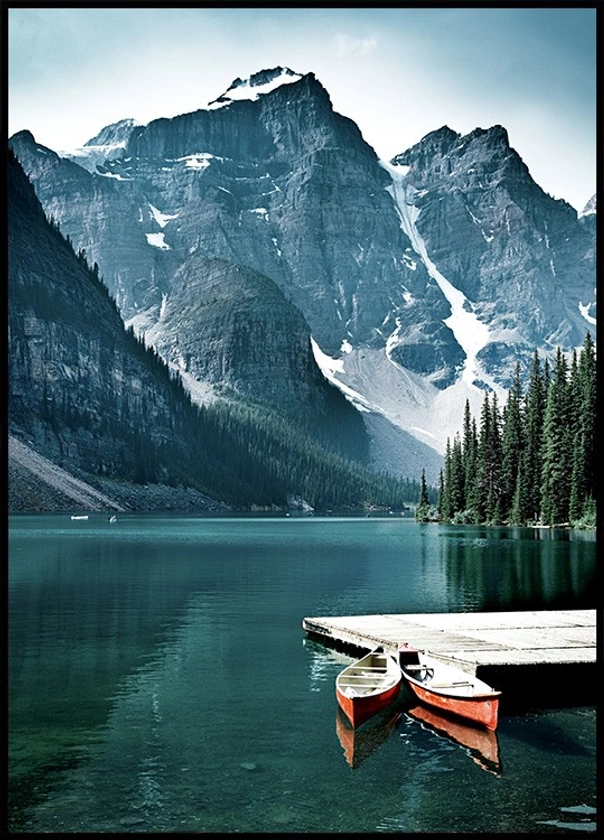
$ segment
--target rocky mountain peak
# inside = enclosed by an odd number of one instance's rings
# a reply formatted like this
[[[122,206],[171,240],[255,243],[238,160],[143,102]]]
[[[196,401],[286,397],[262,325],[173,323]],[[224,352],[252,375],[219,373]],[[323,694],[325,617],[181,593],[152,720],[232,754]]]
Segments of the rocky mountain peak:
[[[467,141],[482,140],[487,147],[494,148],[509,148],[509,138],[507,130],[502,126],[497,124],[487,129],[477,127],[466,136]]]
[[[260,71],[253,74],[245,80],[238,78],[233,82],[230,89],[243,86],[256,87],[262,87],[277,80],[281,84],[300,79],[301,75],[294,72],[290,68],[280,67]]]
[[[580,217],[583,217],[596,214],[596,193],[589,200],[579,214]]]
[[[392,161],[392,165],[409,167],[409,176],[417,189],[423,189],[425,185],[423,181],[425,173],[430,170],[435,177],[448,178],[451,172],[451,151],[459,141],[460,135],[452,130],[448,126],[444,126],[439,129],[428,134],[419,142],[406,151],[396,156]]]
[[[478,128],[463,136],[445,126],[427,135],[417,144],[394,158],[392,163],[396,165],[405,165],[409,167],[409,178],[417,189],[424,189],[440,179],[458,179],[464,172],[476,176],[483,174],[488,175],[490,182],[496,174],[499,181],[504,177],[517,178],[520,174],[523,179],[531,180],[527,168],[519,156],[510,146],[507,130],[498,124],[488,129]]]
[[[125,147],[128,140],[133,129],[140,124],[135,120],[130,117],[104,127],[96,136],[89,140],[84,144],[86,147],[95,146],[120,146]]]
[[[35,144],[35,138],[31,131],[25,129],[16,133],[12,136],[11,141],[14,141],[16,145],[27,144]]]
[[[596,201],[596,195],[594,195],[586,204],[582,211],[578,215],[578,221],[582,228],[590,233],[593,237],[594,246],[592,254],[595,260],[595,246],[597,222]]]
[[[457,132],[452,130],[445,125],[440,128],[428,134],[418,143],[411,147],[407,150],[395,156],[391,161],[392,164],[397,166],[406,165],[410,166],[414,162],[421,160],[433,160],[435,156],[442,157],[448,153],[460,136]]]

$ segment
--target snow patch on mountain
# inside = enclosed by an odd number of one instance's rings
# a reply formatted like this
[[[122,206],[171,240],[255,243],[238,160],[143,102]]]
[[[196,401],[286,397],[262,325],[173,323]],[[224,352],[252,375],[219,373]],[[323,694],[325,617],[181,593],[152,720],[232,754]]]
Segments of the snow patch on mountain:
[[[466,383],[471,384],[478,380],[496,390],[496,385],[491,377],[487,376],[477,361],[477,355],[490,341],[489,327],[481,322],[472,310],[472,305],[461,291],[455,288],[438,270],[429,257],[424,241],[417,231],[416,222],[420,212],[415,204],[414,195],[417,191],[405,182],[408,166],[397,166],[380,161],[381,165],[389,172],[392,178],[392,185],[386,188],[394,198],[399,214],[402,229],[409,238],[416,253],[420,258],[431,276],[437,283],[451,306],[451,316],[444,320],[466,355],[462,378]]]
[[[281,67],[255,74],[246,79],[236,79],[224,94],[209,103],[207,109],[212,110],[226,106],[235,101],[240,101],[244,100],[255,101],[261,96],[271,92],[282,85],[294,83],[300,80],[302,76],[286,68]]]
[[[373,405],[363,396],[357,391],[350,387],[337,376],[338,373],[344,374],[344,361],[329,356],[323,352],[315,340],[311,338],[312,351],[316,362],[326,379],[339,388],[350,401],[361,411],[381,411],[377,405]],[[351,346],[347,343],[346,353],[351,352]]]
[[[442,455],[446,449],[447,439],[453,440],[456,433],[461,431],[464,409],[467,400],[474,416],[479,416],[485,393],[462,378],[445,390],[438,389],[421,376],[413,373],[388,359],[384,349],[361,347],[348,349],[346,356],[338,359],[332,358],[323,353],[317,343],[313,340],[313,351],[318,365],[327,379],[335,385],[361,410],[383,416],[394,426],[404,430]],[[504,400],[505,391],[498,389]]]
[[[89,170],[94,174],[96,174],[102,177],[113,179],[119,181],[131,181],[134,179],[125,177],[118,173],[107,172],[103,171],[98,171],[94,170]]]
[[[149,208],[154,219],[161,228],[166,226],[167,222],[177,218],[179,214],[169,214],[163,213],[157,208],[151,204],[149,204]]]
[[[209,153],[201,152],[181,157],[176,159],[176,162],[184,162],[186,168],[197,170],[203,170],[208,167],[213,156]]]
[[[170,250],[170,246],[166,243],[164,238],[165,234],[162,232],[158,233],[146,233],[145,235],[147,239],[148,244],[157,248],[161,250]]]
[[[590,312],[591,309],[594,304],[585,304],[579,303],[578,307],[581,314],[589,324],[596,325],[596,318],[591,315]]]

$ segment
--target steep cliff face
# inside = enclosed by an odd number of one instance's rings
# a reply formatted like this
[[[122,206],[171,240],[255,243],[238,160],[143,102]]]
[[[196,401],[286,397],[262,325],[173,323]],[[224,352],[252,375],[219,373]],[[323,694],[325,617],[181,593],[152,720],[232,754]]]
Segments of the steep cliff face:
[[[144,309],[155,300],[165,286],[163,256],[159,249],[149,246],[141,217],[142,212],[139,197],[107,175],[99,173],[98,168],[108,169],[100,163],[95,164],[96,173],[92,174],[85,168],[36,143],[30,132],[24,131],[12,137],[11,144],[24,170],[34,185],[38,197],[47,216],[59,225],[62,233],[70,239],[76,251],[84,250],[90,265],[96,263],[124,318],[128,311],[127,300],[131,309],[133,289],[138,299],[133,311]],[[152,217],[147,205],[146,216]]]
[[[489,327],[490,339],[479,356],[486,368],[507,386],[509,363],[517,353],[526,359],[535,347],[560,345],[567,350],[580,345],[591,322],[584,315],[595,317],[595,300],[592,288],[595,271],[593,232],[581,224],[574,209],[564,201],[551,198],[536,185],[518,154],[510,147],[506,129],[496,126],[488,130],[478,129],[463,137],[444,126],[392,161],[407,168],[406,179],[417,215],[415,224],[438,271],[472,303],[473,311]]]
[[[174,425],[175,407],[186,402],[162,376],[161,370],[132,336],[127,334],[118,312],[107,291],[83,259],[78,259],[62,235],[48,221],[19,163],[9,156],[8,178],[10,242],[8,318],[9,362],[9,418],[11,427],[59,464],[65,462],[91,474],[134,478],[146,446],[149,452],[168,443],[172,452],[180,451],[184,460],[187,447],[184,428]]]

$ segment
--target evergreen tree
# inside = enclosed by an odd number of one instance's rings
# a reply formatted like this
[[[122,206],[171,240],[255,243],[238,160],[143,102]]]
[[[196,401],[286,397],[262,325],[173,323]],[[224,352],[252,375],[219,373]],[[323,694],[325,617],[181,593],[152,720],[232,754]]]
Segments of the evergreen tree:
[[[452,507],[450,495],[451,479],[451,446],[450,439],[447,437],[444,459],[444,472],[442,486],[442,490],[439,499],[439,512],[443,521],[449,521],[455,512]]]
[[[541,489],[541,519],[547,525],[561,524],[568,521],[570,496],[570,478],[572,474],[573,449],[572,444],[572,424],[569,420],[571,412],[569,387],[567,379],[568,365],[562,351],[558,348],[553,372],[547,393],[543,430]]]
[[[570,523],[580,519],[584,507],[586,491],[585,482],[585,474],[582,454],[583,450],[582,395],[578,366],[577,352],[575,348],[572,354],[568,385],[568,407],[569,414],[567,420],[570,430],[570,444],[572,448],[570,485],[568,515]]]
[[[490,436],[488,448],[489,476],[486,511],[486,521],[498,525],[502,520],[501,498],[502,490],[501,468],[502,460],[501,419],[498,402],[497,393],[492,394]]]
[[[445,519],[444,512],[444,497],[445,493],[444,482],[444,473],[442,467],[439,472],[439,480],[437,502],[437,510],[439,519],[442,521]]]
[[[415,515],[416,520],[426,522],[430,517],[430,506],[425,475],[425,469],[422,469],[420,484],[420,490]]]
[[[524,446],[522,425],[521,404],[522,398],[520,376],[520,365],[517,364],[503,413],[501,476],[501,511],[504,520],[509,520],[517,486],[520,462]]]
[[[500,518],[501,444],[500,420],[496,392],[489,401],[489,393],[485,392],[481,414],[481,424],[479,438],[477,469],[479,488],[479,503],[480,521],[490,522]]]
[[[569,499],[569,505],[568,516],[571,523],[579,521],[582,517],[586,506],[587,498],[584,469],[583,468],[583,441],[580,435],[575,435],[573,443],[571,485]]]
[[[524,446],[519,474],[521,483],[517,488],[517,514],[519,523],[534,522],[538,520],[541,499],[542,445],[543,426],[546,392],[546,380],[541,368],[541,363],[536,350],[533,357],[524,404],[523,420],[524,436]]]
[[[462,446],[459,434],[456,434],[450,456],[449,483],[448,493],[449,497],[450,516],[453,516],[457,513],[463,511],[465,507],[464,490],[464,472],[463,463]]]
[[[487,502],[489,483],[489,444],[491,420],[492,420],[488,392],[485,392],[481,409],[480,426],[478,437],[478,442],[476,466],[476,482],[477,486],[475,496],[476,513],[479,521],[481,522],[485,521],[487,510]]]
[[[482,521],[481,504],[481,497],[478,464],[479,452],[478,434],[476,424],[476,419],[472,417],[471,427],[467,443],[464,446],[465,492],[466,507],[465,514],[465,521],[469,523],[478,524]]]
[[[468,399],[466,399],[463,418],[462,449],[463,471],[463,491],[464,507],[466,511],[470,508],[470,503],[475,480],[475,473],[477,449],[476,430],[475,422],[471,414],[470,404]]]
[[[578,436],[580,445],[578,457],[583,475],[583,483],[585,502],[591,512],[596,495],[594,460],[595,452],[595,436],[597,405],[597,378],[595,348],[590,332],[587,332],[579,359],[578,374],[580,385],[580,399]]]

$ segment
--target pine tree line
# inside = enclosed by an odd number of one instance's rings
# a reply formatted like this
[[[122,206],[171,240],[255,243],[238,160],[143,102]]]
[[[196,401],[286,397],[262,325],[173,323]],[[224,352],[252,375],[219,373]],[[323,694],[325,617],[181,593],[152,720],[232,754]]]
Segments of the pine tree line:
[[[280,416],[266,407],[249,403],[216,403],[197,408],[204,432],[199,448],[192,453],[203,467],[204,476],[215,493],[218,487],[221,492],[220,498],[236,506],[247,506],[252,500],[256,506],[285,506],[288,496],[301,497],[319,512],[331,510],[403,509],[417,497],[419,486],[417,481],[375,471],[345,457],[309,436],[306,429]]]
[[[535,350],[525,391],[522,386],[518,363],[505,406],[500,410],[496,392],[485,392],[478,425],[466,400],[461,432],[447,440],[444,465],[439,478],[437,506],[429,505],[423,474],[416,514],[418,521],[435,520],[458,523],[593,527],[596,521],[595,467],[596,367],[595,347],[589,331],[579,352],[573,351],[570,362],[558,347],[552,366],[547,359],[543,364]]]

